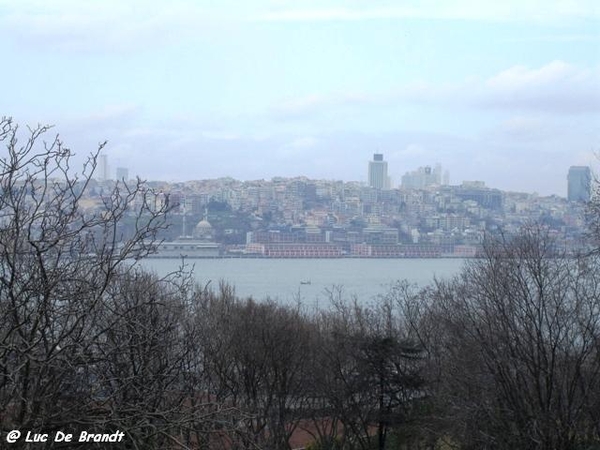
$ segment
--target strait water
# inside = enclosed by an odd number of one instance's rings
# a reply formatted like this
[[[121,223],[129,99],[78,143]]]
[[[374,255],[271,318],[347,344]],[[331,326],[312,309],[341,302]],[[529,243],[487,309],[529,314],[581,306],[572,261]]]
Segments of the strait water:
[[[229,259],[191,259],[187,261],[193,271],[194,278],[202,285],[209,283],[216,288],[221,280],[234,286],[236,294],[241,297],[252,297],[257,300],[271,298],[284,303],[294,302],[299,299],[306,305],[317,305],[327,303],[327,290],[336,287],[341,287],[345,296],[349,298],[353,296],[366,301],[387,292],[392,284],[400,280],[407,280],[420,286],[425,286],[436,278],[441,279],[448,278],[459,273],[466,260],[445,258],[426,259],[260,259],[233,258]],[[147,259],[140,262],[145,267],[162,276],[174,271],[180,266],[181,261],[176,259]]]

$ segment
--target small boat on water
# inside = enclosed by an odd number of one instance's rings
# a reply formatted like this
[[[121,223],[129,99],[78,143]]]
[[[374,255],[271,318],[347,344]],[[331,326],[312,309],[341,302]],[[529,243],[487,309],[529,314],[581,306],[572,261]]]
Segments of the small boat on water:
[[[311,281],[309,280],[304,280],[299,282],[301,283],[299,284],[304,285],[310,285],[311,283]]]

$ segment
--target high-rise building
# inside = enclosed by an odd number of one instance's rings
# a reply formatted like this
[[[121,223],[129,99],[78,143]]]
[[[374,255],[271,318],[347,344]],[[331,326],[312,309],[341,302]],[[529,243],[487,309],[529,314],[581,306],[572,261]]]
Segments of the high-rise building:
[[[106,154],[101,154],[99,158],[99,167],[100,171],[99,175],[101,180],[105,181],[109,179],[109,177],[108,158]]]
[[[116,177],[117,181],[128,181],[128,169],[123,167],[118,167],[116,170]]]
[[[442,168],[440,164],[436,164],[436,168],[432,170],[430,166],[420,167],[415,171],[408,172],[402,176],[401,187],[407,189],[423,189],[429,186],[442,184]]]
[[[575,201],[586,202],[590,200],[591,194],[591,181],[592,183],[591,169],[587,166],[570,166],[567,178],[568,184],[568,195],[567,197],[569,201]]]
[[[448,170],[445,170],[443,174],[442,184],[446,186],[448,186],[450,183],[450,174]]]
[[[391,184],[388,175],[388,171],[387,162],[383,160],[383,154],[377,153],[373,155],[373,160],[369,162],[368,175],[368,186],[378,189],[389,189]]]

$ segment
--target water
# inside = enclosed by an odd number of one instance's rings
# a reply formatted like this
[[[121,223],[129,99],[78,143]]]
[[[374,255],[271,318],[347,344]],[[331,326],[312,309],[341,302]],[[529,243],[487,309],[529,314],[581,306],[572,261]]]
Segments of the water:
[[[196,259],[187,261],[192,265],[195,279],[202,285],[209,283],[215,288],[221,280],[234,286],[237,295],[241,297],[252,297],[257,300],[272,298],[284,303],[294,302],[299,299],[306,304],[323,304],[327,298],[326,290],[338,286],[342,288],[345,295],[367,300],[387,292],[392,284],[399,280],[407,280],[420,286],[424,286],[433,281],[434,277],[441,279],[450,277],[458,273],[464,264],[463,259],[299,259]],[[175,259],[148,259],[140,262],[143,266],[161,275],[177,270],[182,261]]]

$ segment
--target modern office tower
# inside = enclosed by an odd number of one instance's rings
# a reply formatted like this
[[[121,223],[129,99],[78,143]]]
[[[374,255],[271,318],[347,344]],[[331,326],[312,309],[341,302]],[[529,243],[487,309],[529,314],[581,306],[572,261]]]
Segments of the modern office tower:
[[[590,200],[591,194],[591,184],[592,180],[591,171],[588,166],[570,166],[567,178],[568,184],[568,195],[567,197],[569,201],[573,201],[586,202]]]
[[[388,176],[388,171],[387,162],[383,160],[383,154],[377,154],[377,153],[373,155],[373,160],[369,162],[368,175],[368,186],[378,189],[390,189],[390,180]]]
[[[116,170],[116,177],[117,181],[128,181],[128,169],[123,167],[118,167]]]
[[[108,163],[108,159],[106,154],[101,154],[99,158],[99,175],[100,179],[104,181],[109,179]]]

